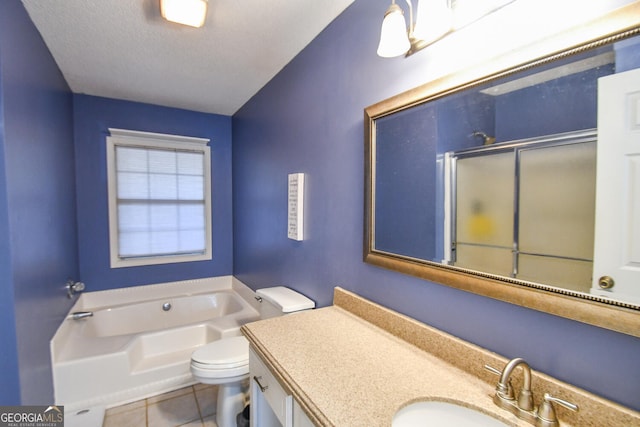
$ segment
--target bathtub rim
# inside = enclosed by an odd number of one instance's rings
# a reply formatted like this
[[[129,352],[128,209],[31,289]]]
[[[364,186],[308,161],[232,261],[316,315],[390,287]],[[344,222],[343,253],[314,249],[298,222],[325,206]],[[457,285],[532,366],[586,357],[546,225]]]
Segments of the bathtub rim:
[[[149,284],[105,290],[93,291],[82,293],[70,311],[84,311],[92,308],[98,309],[140,302],[144,302],[181,295],[190,295],[220,291],[236,291],[249,303],[255,308],[258,308],[251,299],[246,298],[246,292],[240,292],[240,287],[249,288],[231,275],[215,277]]]

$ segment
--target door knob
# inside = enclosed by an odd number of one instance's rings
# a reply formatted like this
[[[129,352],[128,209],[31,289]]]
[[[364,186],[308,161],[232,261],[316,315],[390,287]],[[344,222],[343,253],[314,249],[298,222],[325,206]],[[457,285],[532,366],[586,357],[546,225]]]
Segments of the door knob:
[[[602,289],[612,289],[615,283],[613,278],[609,276],[603,276],[599,278],[598,283],[599,287]]]

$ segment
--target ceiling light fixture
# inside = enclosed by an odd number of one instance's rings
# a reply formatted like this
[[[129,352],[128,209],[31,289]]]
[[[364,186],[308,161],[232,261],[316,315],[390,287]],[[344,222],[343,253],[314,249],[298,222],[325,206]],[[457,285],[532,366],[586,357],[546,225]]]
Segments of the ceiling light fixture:
[[[207,9],[207,0],[160,0],[160,7],[162,17],[169,21],[189,26],[198,28],[203,26],[205,21]]]
[[[441,38],[452,30],[452,17],[450,0],[418,0],[416,21],[414,24],[412,0],[406,0],[409,7],[409,25],[407,26],[402,9],[393,1],[385,14],[382,25],[380,41],[377,54],[382,57],[394,57],[402,55],[409,56]]]

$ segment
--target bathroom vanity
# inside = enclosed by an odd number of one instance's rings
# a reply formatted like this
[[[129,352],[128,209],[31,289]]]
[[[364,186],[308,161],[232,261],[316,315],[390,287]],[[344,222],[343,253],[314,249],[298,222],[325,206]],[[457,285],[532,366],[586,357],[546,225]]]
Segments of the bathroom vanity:
[[[343,289],[335,288],[333,306],[247,324],[241,328],[251,345],[252,427],[275,426],[391,426],[395,414],[402,408],[419,401],[438,401],[458,404],[490,416],[509,426],[532,426],[507,410],[499,408],[493,401],[498,377],[487,369],[486,365],[502,370],[509,360],[500,356],[373,303]],[[640,413],[532,370],[531,383],[534,401],[538,406],[545,392],[575,404],[580,408],[577,413],[555,405],[561,426],[640,426]],[[522,383],[522,371],[517,369],[513,373],[514,389],[519,390]]]
[[[292,392],[278,381],[275,376],[252,347],[249,356],[251,385],[250,389],[251,403],[251,418],[253,426],[268,427],[313,427],[314,425],[301,408],[299,403],[292,397]]]

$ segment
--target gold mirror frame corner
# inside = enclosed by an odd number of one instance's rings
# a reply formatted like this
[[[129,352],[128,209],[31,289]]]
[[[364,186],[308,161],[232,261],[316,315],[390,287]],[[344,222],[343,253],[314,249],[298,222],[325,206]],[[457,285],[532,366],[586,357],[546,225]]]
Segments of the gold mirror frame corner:
[[[375,250],[373,233],[374,221],[374,190],[375,166],[374,162],[375,132],[375,120],[380,118],[470,87],[476,86],[556,59],[569,56],[616,41],[640,34],[640,1],[636,1],[602,16],[590,22],[567,30],[557,35],[535,43],[521,50],[490,59],[469,69],[458,71],[371,105],[364,110],[365,168],[365,204],[363,261],[369,264],[502,301],[640,338],[640,309],[630,304],[608,302],[602,298],[491,275]]]

